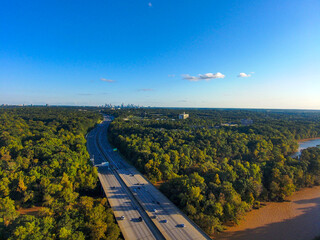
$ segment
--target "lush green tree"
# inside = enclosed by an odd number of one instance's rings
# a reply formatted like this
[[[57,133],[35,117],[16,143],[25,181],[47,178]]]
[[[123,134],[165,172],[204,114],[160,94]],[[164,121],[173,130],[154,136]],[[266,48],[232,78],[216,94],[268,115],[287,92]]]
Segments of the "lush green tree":
[[[119,229],[115,222],[112,212],[105,199],[101,199],[97,186],[98,178],[96,169],[91,166],[88,153],[86,149],[86,143],[85,134],[102,118],[97,112],[89,109],[61,108],[51,107],[47,108],[33,107],[26,108],[0,108],[0,239],[74,239],[78,240],[85,239],[118,239],[120,235]],[[17,213],[34,206],[41,209],[33,216]]]
[[[16,219],[19,215],[15,208],[14,201],[9,198],[10,197],[6,197],[4,198],[0,198],[0,220],[1,218],[5,226],[8,226],[12,221]]]
[[[188,109],[190,117],[184,120],[178,120],[177,115],[182,111],[175,109],[121,109],[119,110],[106,110],[106,113],[116,116],[109,129],[109,139],[129,160],[153,182],[163,181],[160,188],[169,198],[209,233],[219,230],[224,222],[237,222],[245,212],[260,205],[258,201],[282,201],[296,190],[302,187],[320,184],[320,165],[319,154],[317,150],[305,150],[299,159],[294,159],[289,156],[297,150],[299,138],[320,137],[320,113],[315,111],[290,111],[244,110]],[[253,124],[246,126],[241,124],[241,119],[253,119]],[[232,127],[222,123],[234,123],[239,125]],[[215,226],[213,230],[210,226]]]

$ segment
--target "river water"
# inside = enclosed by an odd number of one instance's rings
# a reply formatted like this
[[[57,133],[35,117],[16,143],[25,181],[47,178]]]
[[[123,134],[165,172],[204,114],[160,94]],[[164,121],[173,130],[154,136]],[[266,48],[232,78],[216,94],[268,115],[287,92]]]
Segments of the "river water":
[[[313,139],[303,140],[299,141],[299,146],[298,151],[291,156],[292,157],[296,157],[301,155],[301,151],[304,149],[311,147],[315,147],[319,145],[320,145],[320,138],[315,138],[317,139]]]
[[[267,203],[267,206],[257,210],[252,210],[251,212],[247,213],[243,220],[237,225],[229,228],[224,232],[216,236],[215,239],[220,240],[228,240],[226,239],[238,240],[311,240],[315,237],[320,235],[320,186],[303,189],[295,193],[288,199],[290,201],[279,203]],[[316,146],[320,144],[320,139],[312,139],[314,140],[300,141],[299,144],[299,152],[306,148]]]
[[[320,234],[320,187],[315,187],[313,188],[307,188],[295,193],[289,198],[290,202],[275,203],[277,202],[269,203],[263,208],[249,212],[244,219],[240,221],[239,225],[229,228],[224,232],[218,235],[215,239],[222,240],[232,239],[233,240],[311,240]]]

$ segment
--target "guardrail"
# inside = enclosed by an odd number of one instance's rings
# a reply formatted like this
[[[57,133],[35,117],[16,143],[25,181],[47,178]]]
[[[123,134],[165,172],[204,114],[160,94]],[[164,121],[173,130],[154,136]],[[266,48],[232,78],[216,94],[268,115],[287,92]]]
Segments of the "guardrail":
[[[132,191],[127,185],[120,175],[119,174],[116,169],[113,169],[114,174],[117,176],[117,180],[119,177],[119,180],[123,183],[126,188],[130,193],[135,200],[144,211],[144,212],[148,217],[148,218],[158,230],[162,235],[164,237],[163,235],[164,235],[168,238],[166,239],[170,239],[166,233],[163,234],[160,229],[157,227],[155,223],[151,218],[148,213],[148,211],[143,205],[141,202],[141,200],[135,197],[133,192]],[[174,204],[163,194],[161,193],[166,200],[170,203],[171,203],[174,208],[197,230],[202,236],[208,240],[209,240],[213,239],[206,233],[193,221]],[[111,162],[113,162],[113,160],[108,156],[106,154],[103,150],[98,140],[96,139],[100,151],[103,155],[103,156]],[[141,174],[140,175],[150,184],[154,187],[152,183]]]
[[[121,185],[122,186],[123,186],[127,193],[133,201],[134,201],[135,205],[139,206],[141,210],[139,212],[143,217],[145,220],[146,224],[151,225],[154,231],[156,231],[157,236],[153,233],[155,235],[156,239],[165,240],[166,240],[165,236],[163,234],[155,224],[150,217],[146,212],[144,208],[141,204],[139,200],[134,196],[132,192],[123,180],[116,170],[111,168],[111,170]],[[109,158],[105,153],[102,148],[96,136],[96,140],[97,146],[99,149],[101,153],[105,158],[111,162]],[[150,228],[151,232],[154,232],[151,230]]]

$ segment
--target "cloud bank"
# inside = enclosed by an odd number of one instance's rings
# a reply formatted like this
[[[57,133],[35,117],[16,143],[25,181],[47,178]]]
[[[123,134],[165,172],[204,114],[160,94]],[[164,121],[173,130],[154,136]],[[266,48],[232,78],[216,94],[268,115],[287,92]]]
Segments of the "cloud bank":
[[[183,79],[190,81],[198,81],[205,80],[207,81],[213,79],[221,78],[225,78],[225,75],[219,72],[215,73],[212,73],[200,74],[196,77],[197,76],[191,76],[188,74],[186,74],[182,75]]]
[[[110,83],[115,82],[115,80],[108,79],[102,78],[99,80]]]

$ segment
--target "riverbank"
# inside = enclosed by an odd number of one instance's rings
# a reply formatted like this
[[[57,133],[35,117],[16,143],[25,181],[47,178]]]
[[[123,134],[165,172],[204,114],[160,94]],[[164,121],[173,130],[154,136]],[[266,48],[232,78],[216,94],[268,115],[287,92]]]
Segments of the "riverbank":
[[[301,151],[304,149],[306,149],[310,147],[315,147],[319,145],[320,145],[320,138],[318,137],[316,138],[312,138],[302,139],[298,141],[299,147],[297,151],[298,152],[293,153],[290,157],[295,158],[300,156],[301,155]]]
[[[275,202],[269,203],[263,208],[247,213],[243,220],[240,221],[239,225],[228,228],[225,232],[219,234],[213,239],[222,240],[230,239],[235,240],[270,240],[268,239],[279,240],[287,239],[294,240],[311,240],[315,237],[320,235],[320,186],[303,189],[294,193],[292,196],[288,198],[289,202]]]
[[[310,138],[302,139],[298,140],[298,143],[301,143],[314,140],[320,140],[320,137],[315,137],[317,138]]]

